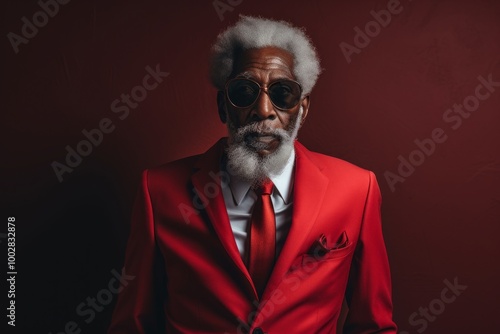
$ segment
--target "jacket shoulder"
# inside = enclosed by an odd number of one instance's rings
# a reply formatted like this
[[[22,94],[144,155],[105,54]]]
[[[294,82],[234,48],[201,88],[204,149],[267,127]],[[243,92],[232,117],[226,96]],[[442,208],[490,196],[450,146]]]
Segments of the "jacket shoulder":
[[[299,143],[296,144],[296,153],[310,160],[321,172],[324,176],[328,178],[331,186],[337,189],[349,189],[349,191],[361,194],[365,194],[373,187],[378,188],[378,184],[376,176],[372,171],[360,167],[342,159],[330,156],[309,150]]]
[[[338,173],[346,173],[352,176],[365,176],[371,172],[370,170],[363,168],[345,160],[338,158],[318,153],[316,153],[318,156],[318,160],[320,160],[326,170],[333,170]]]
[[[148,189],[153,196],[167,192],[173,189],[181,189],[186,187],[187,181],[188,183],[195,164],[201,155],[193,155],[146,169],[143,172],[143,182],[146,182]]]
[[[365,176],[372,172],[368,170],[358,166],[345,160],[317,152],[308,150],[302,144],[298,144],[297,148],[301,153],[305,155],[319,168],[324,171],[329,172],[333,172],[337,174],[347,174],[351,177],[361,176]]]

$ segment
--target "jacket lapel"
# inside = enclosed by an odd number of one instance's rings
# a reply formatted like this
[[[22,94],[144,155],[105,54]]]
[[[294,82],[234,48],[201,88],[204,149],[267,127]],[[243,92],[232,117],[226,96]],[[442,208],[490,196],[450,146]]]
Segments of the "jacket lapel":
[[[204,154],[200,156],[200,158],[195,166],[195,171],[191,177],[191,180],[197,194],[200,198],[211,224],[227,253],[241,273],[244,275],[256,296],[256,292],[247,269],[241,257],[237,247],[230,223],[225,204],[221,186],[220,169],[221,158],[224,152],[226,138],[222,138]],[[216,192],[213,187],[214,183],[216,186]]]
[[[296,156],[293,197],[293,210],[291,226],[283,248],[279,256],[263,297],[265,298],[267,293],[270,293],[279,284],[283,277],[289,269],[294,260],[299,254],[302,245],[305,241],[312,227],[315,222],[323,202],[328,183],[328,179],[321,171],[321,166],[319,166],[309,158],[309,152],[301,143],[295,142]]]

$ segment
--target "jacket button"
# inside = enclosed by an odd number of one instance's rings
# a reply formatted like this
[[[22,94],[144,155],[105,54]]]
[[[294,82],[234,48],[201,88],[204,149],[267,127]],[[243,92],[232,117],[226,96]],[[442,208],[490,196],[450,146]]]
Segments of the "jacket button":
[[[264,334],[264,331],[259,327],[258,327],[253,330],[253,334]]]

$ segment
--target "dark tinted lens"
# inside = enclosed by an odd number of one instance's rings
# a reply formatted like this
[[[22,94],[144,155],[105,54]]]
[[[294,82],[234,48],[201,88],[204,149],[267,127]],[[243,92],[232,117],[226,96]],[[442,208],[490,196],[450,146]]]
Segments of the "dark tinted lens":
[[[290,109],[294,107],[299,103],[301,95],[301,88],[299,84],[293,81],[286,80],[282,80],[273,83],[269,86],[268,91],[270,97],[275,106],[281,109]]]
[[[249,80],[243,79],[236,79],[231,81],[230,81],[227,87],[228,98],[235,106],[243,108],[252,105],[258,97],[260,89],[258,85],[254,82]]]

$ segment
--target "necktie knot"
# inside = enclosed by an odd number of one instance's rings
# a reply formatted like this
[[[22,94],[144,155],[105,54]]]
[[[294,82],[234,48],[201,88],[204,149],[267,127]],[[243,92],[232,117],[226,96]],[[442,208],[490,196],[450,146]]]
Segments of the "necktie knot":
[[[259,195],[271,195],[274,185],[272,181],[268,179],[269,180],[264,181],[262,184],[257,187],[256,192]]]

